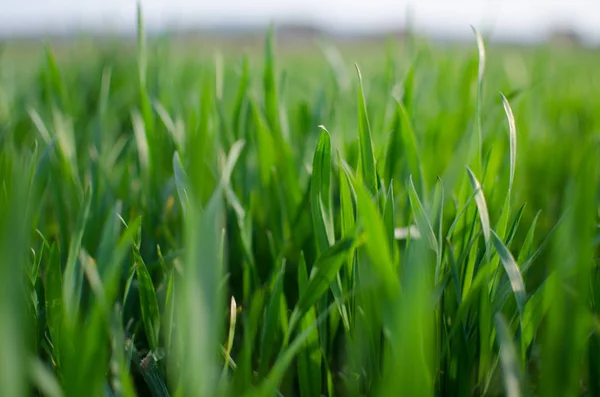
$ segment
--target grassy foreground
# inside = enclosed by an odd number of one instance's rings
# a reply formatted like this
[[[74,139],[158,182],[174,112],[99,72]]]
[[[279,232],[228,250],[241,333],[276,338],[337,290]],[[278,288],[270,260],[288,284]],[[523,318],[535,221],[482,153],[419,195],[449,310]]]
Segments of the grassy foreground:
[[[331,48],[306,58],[277,62],[273,34],[268,35],[263,57],[171,57],[167,46],[146,44],[140,17],[139,43],[132,57],[99,50],[93,57],[61,63],[49,49],[40,64],[1,58],[0,79],[0,396],[341,396],[600,395],[599,150],[600,124],[600,55],[583,51],[487,49],[478,34],[471,50],[450,50],[408,40],[408,45],[391,44],[386,53],[354,63]]]

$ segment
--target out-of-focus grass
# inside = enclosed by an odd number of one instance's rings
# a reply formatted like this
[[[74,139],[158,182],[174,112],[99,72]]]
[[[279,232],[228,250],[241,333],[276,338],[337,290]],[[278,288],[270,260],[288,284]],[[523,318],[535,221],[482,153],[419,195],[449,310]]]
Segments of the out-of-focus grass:
[[[278,47],[273,32],[268,33],[264,50],[207,52],[201,47],[183,52],[168,40],[146,39],[140,17],[137,45],[88,44],[86,53],[48,49],[19,58],[9,45],[0,59],[0,394],[4,396],[152,395],[156,396],[273,395],[574,395],[599,392],[597,293],[600,284],[596,267],[599,241],[598,138],[600,133],[599,56],[591,51],[539,47],[524,49],[478,45],[445,47],[421,41],[372,46],[368,52],[321,43],[294,55]]]

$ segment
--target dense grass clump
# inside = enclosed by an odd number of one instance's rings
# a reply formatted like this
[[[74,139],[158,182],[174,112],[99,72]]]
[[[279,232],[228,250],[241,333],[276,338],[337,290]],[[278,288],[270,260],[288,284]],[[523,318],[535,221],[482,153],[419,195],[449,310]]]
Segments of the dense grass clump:
[[[491,48],[487,52],[479,33],[474,48],[442,48],[409,38],[407,43],[391,43],[386,50],[359,54],[323,46],[324,54],[276,56],[273,31],[268,34],[263,58],[226,53],[217,57],[176,55],[165,42],[146,42],[140,17],[137,52],[97,48],[82,58],[57,57],[50,48],[39,63],[3,57],[0,81],[0,396],[113,396],[315,396],[600,395],[599,216],[600,56],[583,50]]]

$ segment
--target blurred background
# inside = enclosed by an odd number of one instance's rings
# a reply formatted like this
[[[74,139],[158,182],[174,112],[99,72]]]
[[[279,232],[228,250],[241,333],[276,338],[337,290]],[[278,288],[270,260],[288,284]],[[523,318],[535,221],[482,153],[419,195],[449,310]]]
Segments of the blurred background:
[[[551,1],[531,0],[467,0],[451,1],[429,0],[373,0],[369,1],[349,0],[293,0],[253,2],[242,0],[200,1],[174,0],[142,0],[147,30],[154,33],[197,33],[247,36],[250,31],[260,30],[273,21],[282,32],[288,28],[295,37],[319,34],[346,36],[372,36],[402,33],[410,24],[418,33],[439,39],[471,40],[472,34],[469,25],[474,25],[484,32],[489,40],[530,43],[557,39],[597,46],[600,42],[600,2],[592,0]],[[0,0],[0,37],[9,38],[49,36],[62,37],[77,34],[135,34],[136,0],[108,0]]]

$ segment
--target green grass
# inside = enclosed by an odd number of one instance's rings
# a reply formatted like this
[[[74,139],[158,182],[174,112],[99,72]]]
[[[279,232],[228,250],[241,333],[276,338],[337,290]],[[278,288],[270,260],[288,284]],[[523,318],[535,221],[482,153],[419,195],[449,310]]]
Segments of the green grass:
[[[164,41],[146,40],[140,13],[137,49],[91,45],[82,56],[58,56],[50,47],[38,59],[29,52],[27,61],[5,52],[0,63],[0,396],[93,396],[347,396],[370,395],[443,396],[467,395],[548,396],[600,395],[599,218],[600,56],[590,50],[541,47],[522,49],[487,45],[476,32],[472,46],[445,47],[410,38],[363,52],[324,46],[295,55],[278,49],[273,30],[267,34],[263,52],[183,53]]]

